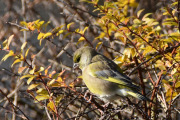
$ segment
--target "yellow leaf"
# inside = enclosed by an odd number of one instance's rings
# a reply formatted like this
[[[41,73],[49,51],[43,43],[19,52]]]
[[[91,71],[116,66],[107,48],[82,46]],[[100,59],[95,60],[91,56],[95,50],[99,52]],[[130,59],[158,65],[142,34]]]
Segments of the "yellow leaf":
[[[84,37],[80,37],[78,41],[81,42],[79,41],[84,41],[86,39]]]
[[[46,33],[41,33],[43,32],[39,33],[38,37],[37,38],[38,40],[42,39],[45,34]]]
[[[143,53],[144,57],[146,55],[152,54],[150,53],[155,53],[157,51],[155,49],[150,46],[145,46],[147,47],[141,49],[144,49]]]
[[[47,75],[48,71],[51,67],[52,66],[47,66],[49,67],[45,69],[45,75]]]
[[[77,77],[82,79],[84,77],[81,76],[79,76]]]
[[[145,10],[143,9],[139,10],[137,13],[137,17],[139,18],[141,13]]]
[[[155,66],[156,67],[160,69],[161,70],[166,70],[166,68],[163,62],[164,61],[158,60],[157,59]]]
[[[133,48],[126,48],[124,51],[124,55],[127,55],[129,59],[132,55],[133,58],[136,54],[135,49]]]
[[[52,71],[51,74],[49,74],[50,79],[54,73],[55,75],[56,71]]]
[[[16,59],[11,66],[12,68],[14,65],[14,64],[18,63],[24,60],[20,59]]]
[[[28,42],[24,42],[22,46],[21,47],[21,51],[23,51],[27,43]]]
[[[35,77],[36,76],[34,76],[30,77],[27,81],[28,86],[31,82]]]
[[[35,75],[27,74],[25,75],[24,75],[19,79],[29,78],[34,76]]]
[[[63,97],[63,95],[60,95],[58,96],[57,96],[55,100],[55,103],[57,106],[62,99]]]
[[[29,47],[26,52],[25,55],[26,58],[31,47]]]
[[[34,22],[29,22],[27,25],[27,27],[29,30],[34,31],[35,29]]]
[[[48,33],[44,34],[43,39],[44,39],[52,35],[52,33],[50,32],[46,32]]]
[[[75,32],[80,33],[78,32],[80,31],[78,27],[75,31]]]
[[[66,31],[67,30],[59,30],[57,34],[55,35],[58,36]]]
[[[14,52],[11,50],[10,49],[9,53],[4,56],[1,61],[3,61],[7,60],[10,56],[14,56]]]
[[[26,67],[27,69],[26,65],[25,67],[19,67],[18,69],[18,73],[22,73],[22,72]]]
[[[4,49],[7,49],[7,45],[8,41],[7,38],[2,44]]]
[[[70,26],[75,23],[73,22],[69,23],[67,26],[68,31],[70,27]]]
[[[179,81],[175,84],[175,88],[179,88],[180,86],[180,81]]]
[[[43,27],[45,28],[45,32],[47,27],[47,26],[52,22],[48,21],[47,23],[43,24]],[[63,26],[64,26],[64,25],[63,24]]]
[[[29,71],[30,74],[34,74],[36,67],[35,65],[33,69]]]
[[[9,49],[9,46],[14,36],[15,35],[11,35],[8,39],[7,49]]]
[[[63,40],[64,39],[68,36],[72,34],[71,32],[68,33],[63,36]]]
[[[177,71],[177,69],[175,68],[171,71],[171,75],[175,74]]]
[[[139,4],[135,1],[137,0],[129,0],[131,1],[127,0],[129,1],[129,6],[133,7],[137,7],[138,5]]]
[[[61,87],[63,85],[60,83],[53,83],[49,86],[54,87]]]
[[[88,28],[89,27],[85,27],[83,31],[82,32],[83,35],[85,32]]]
[[[48,81],[47,85],[50,86],[55,82],[55,79],[54,79],[50,81]]]
[[[145,20],[148,16],[152,14],[153,13],[148,13],[144,15],[142,19],[144,22]]]
[[[68,85],[73,88],[74,88],[74,82],[73,82]]]
[[[101,39],[105,37],[106,33],[102,32],[101,32],[99,36],[94,39]]]
[[[131,48],[131,55],[133,58],[136,54],[135,48]]]
[[[46,89],[41,88],[37,90],[36,93],[40,95],[48,95],[48,93]]]
[[[55,107],[52,101],[50,101],[47,105],[48,109],[49,107],[51,111],[52,110],[54,113],[55,111]]]
[[[58,77],[58,79],[56,81],[61,83],[63,81],[61,77]]]
[[[31,90],[35,88],[41,84],[38,83],[36,84],[31,84],[28,88],[28,90]]]
[[[44,67],[40,67],[39,71],[37,72],[41,72],[44,71]]]
[[[98,42],[97,46],[96,44],[96,49],[98,49],[98,47],[104,42]]]
[[[20,21],[20,25],[27,27],[27,23],[24,21]]]
[[[37,95],[35,98],[39,101],[45,100],[50,98],[49,95]]]

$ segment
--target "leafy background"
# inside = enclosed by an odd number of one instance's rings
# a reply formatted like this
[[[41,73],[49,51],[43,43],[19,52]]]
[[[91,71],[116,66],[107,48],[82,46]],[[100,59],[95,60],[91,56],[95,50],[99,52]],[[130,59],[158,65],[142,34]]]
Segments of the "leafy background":
[[[179,104],[180,72],[179,66],[180,62],[180,36],[179,32],[180,28],[180,3],[175,0],[164,1],[158,0],[136,0],[110,0],[104,1],[92,0],[93,1],[84,0],[80,1],[76,0],[7,0],[5,1],[0,1],[0,46],[0,83],[0,115],[1,119],[100,119],[169,119],[178,120],[180,116]],[[152,100],[154,103],[138,101],[132,98],[128,102],[122,98],[123,104],[119,105],[111,105],[107,107],[103,107],[104,102],[90,93],[86,93],[87,89],[81,78],[81,71],[77,69],[73,71],[73,64],[72,60],[73,52],[78,48],[87,45],[93,47],[98,51],[116,62],[129,77],[137,84],[141,87],[141,92]]]

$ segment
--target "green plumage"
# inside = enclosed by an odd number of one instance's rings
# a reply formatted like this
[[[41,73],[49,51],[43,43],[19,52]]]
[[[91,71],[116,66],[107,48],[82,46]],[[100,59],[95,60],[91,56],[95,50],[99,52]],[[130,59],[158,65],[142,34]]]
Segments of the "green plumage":
[[[124,97],[131,96],[132,96],[141,100],[148,100],[148,98],[147,98],[140,93],[139,92],[139,87],[132,83],[131,79],[122,73],[121,70],[118,65],[114,63],[114,62],[103,55],[100,54],[96,52],[93,48],[87,47],[83,47],[75,51],[73,59],[74,63],[78,63],[80,68],[82,71],[82,77],[86,85],[92,93],[93,93],[102,98],[111,102],[120,98],[121,97],[126,96]]]

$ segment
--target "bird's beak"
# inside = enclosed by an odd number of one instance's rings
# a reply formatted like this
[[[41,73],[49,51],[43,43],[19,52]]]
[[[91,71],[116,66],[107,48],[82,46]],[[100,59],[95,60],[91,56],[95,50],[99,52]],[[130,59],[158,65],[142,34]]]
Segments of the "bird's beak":
[[[79,67],[79,63],[74,63],[73,66],[73,70],[74,70]]]

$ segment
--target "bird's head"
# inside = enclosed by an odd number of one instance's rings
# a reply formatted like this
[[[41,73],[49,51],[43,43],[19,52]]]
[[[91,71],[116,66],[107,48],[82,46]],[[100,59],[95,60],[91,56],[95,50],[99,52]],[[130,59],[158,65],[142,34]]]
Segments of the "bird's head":
[[[82,71],[84,68],[85,67],[90,64],[92,59],[97,53],[93,48],[89,47],[85,46],[87,47],[81,47],[81,48],[76,50],[74,53],[73,57],[74,67],[78,67],[76,66],[79,65],[79,67]]]

